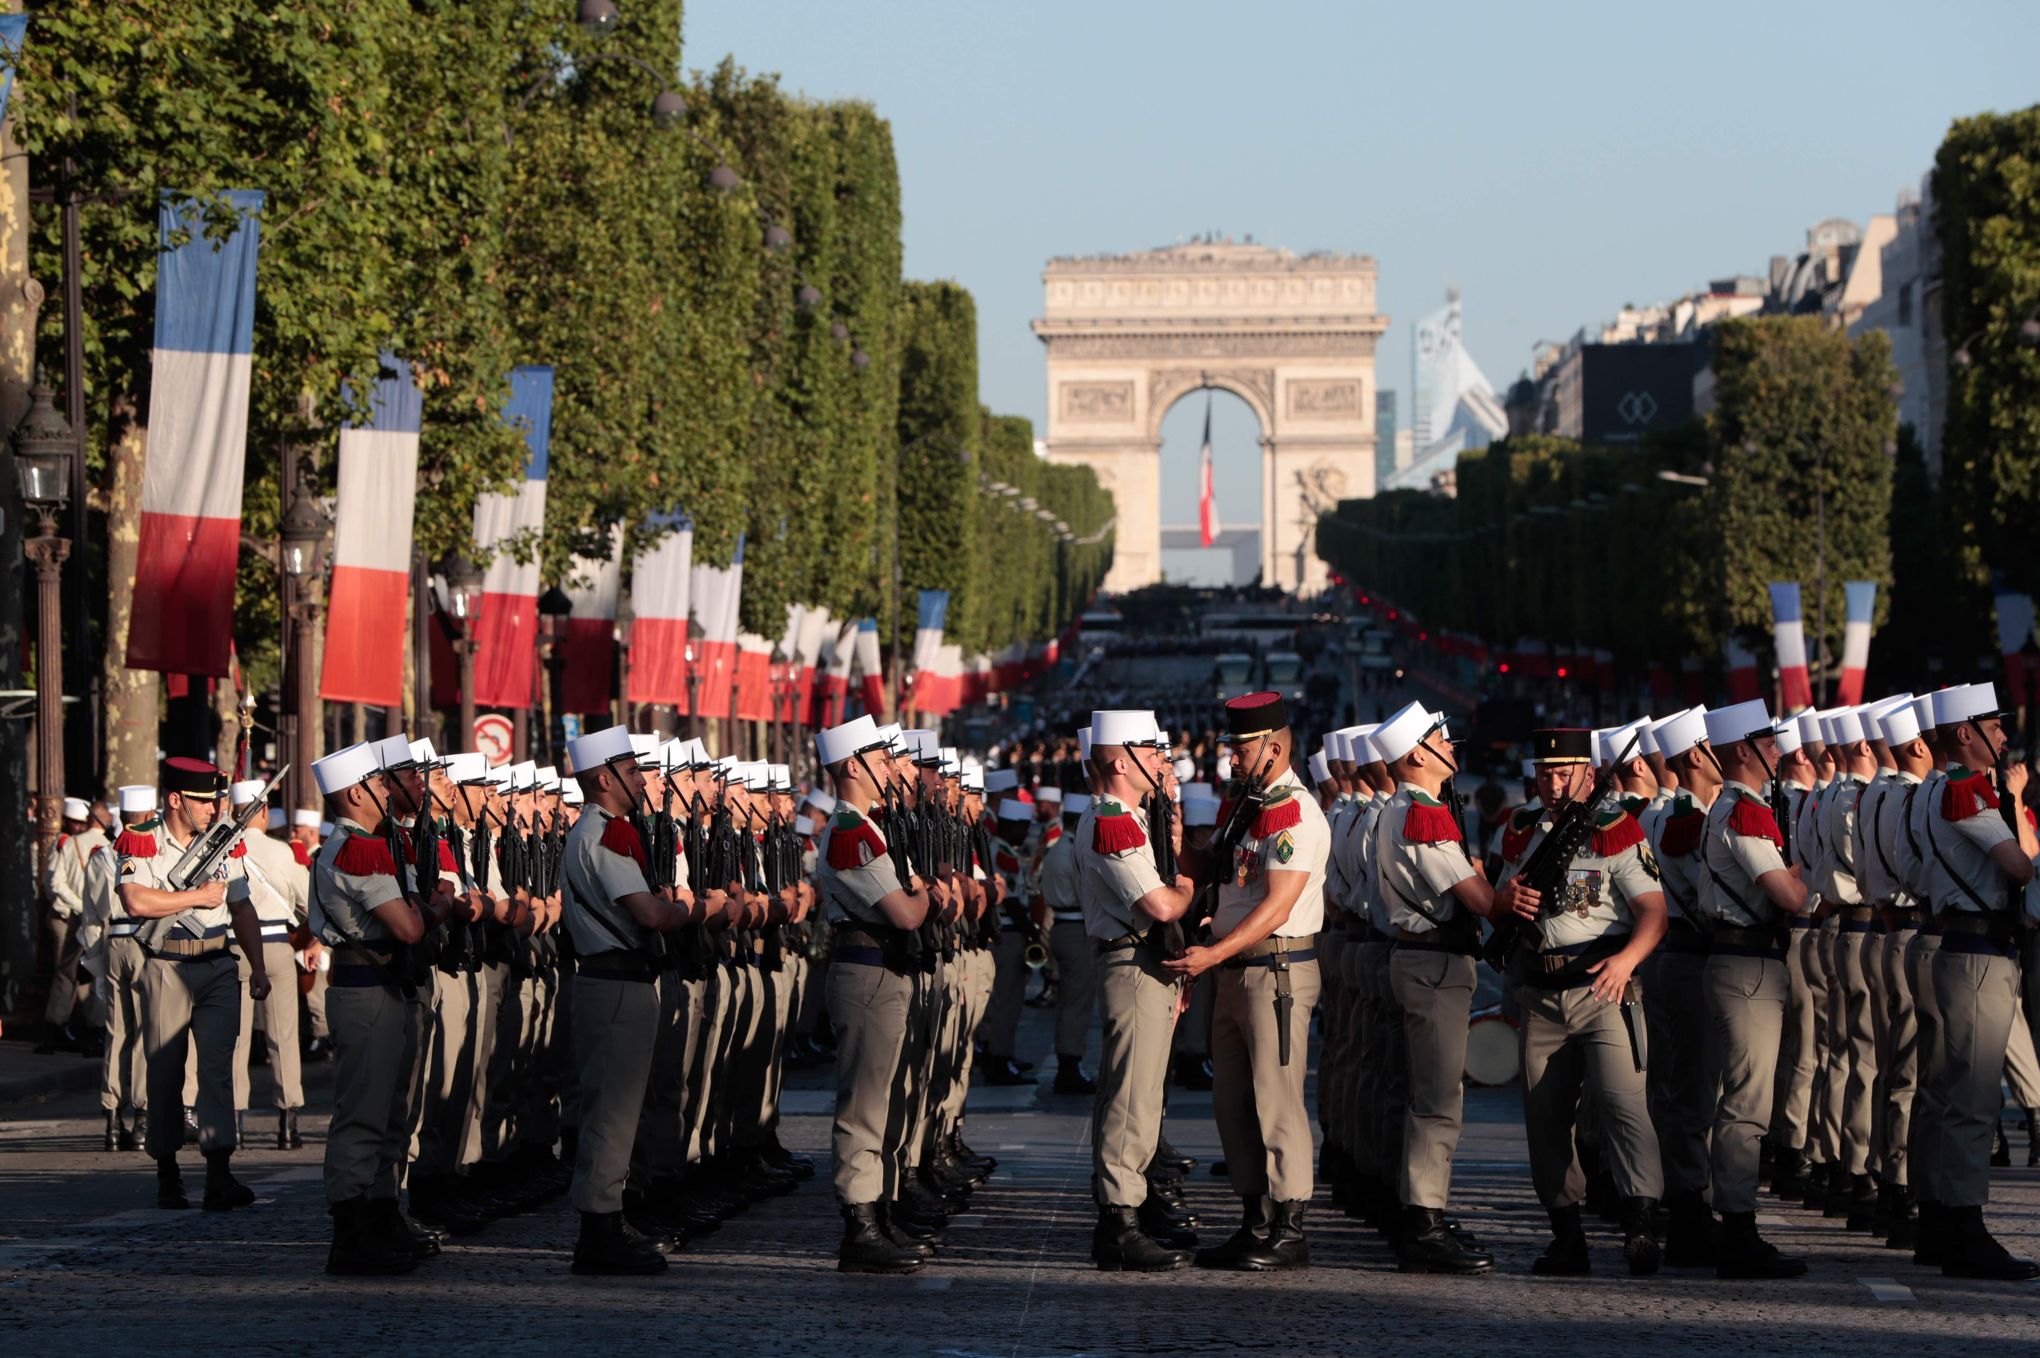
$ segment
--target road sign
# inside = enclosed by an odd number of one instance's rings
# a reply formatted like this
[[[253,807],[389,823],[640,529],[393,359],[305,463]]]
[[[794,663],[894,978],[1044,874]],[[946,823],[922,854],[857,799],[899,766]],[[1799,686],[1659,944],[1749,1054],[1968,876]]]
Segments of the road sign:
[[[474,748],[484,754],[490,767],[498,767],[510,761],[513,744],[513,732],[510,719],[502,714],[484,713],[475,718],[473,732]]]

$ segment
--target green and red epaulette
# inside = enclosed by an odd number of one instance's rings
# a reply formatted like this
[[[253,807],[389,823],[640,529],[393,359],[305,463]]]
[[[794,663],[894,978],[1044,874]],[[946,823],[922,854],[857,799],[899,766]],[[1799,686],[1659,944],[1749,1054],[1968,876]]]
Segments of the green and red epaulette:
[[[1256,839],[1268,839],[1299,824],[1302,818],[1301,805],[1293,790],[1285,787],[1263,807],[1249,831],[1249,836]],[[1217,822],[1222,825],[1228,822],[1235,804],[1234,799],[1228,798],[1221,803],[1217,815]]]
[[[1769,839],[1782,850],[1784,846],[1783,835],[1770,808],[1762,802],[1752,797],[1738,797],[1731,809],[1728,821],[1731,832],[1740,836]]]
[[[1505,860],[1513,862],[1520,858],[1534,837],[1542,814],[1541,804],[1529,803],[1512,812],[1502,837],[1502,853]]]
[[[1996,810],[2000,805],[2000,800],[1995,790],[1981,771],[1971,771],[1960,777],[1951,775],[1947,780],[1943,791],[1941,812],[1944,819],[1950,822],[1961,821],[1987,810]]]
[[[1051,846],[1060,841],[1063,833],[1061,826],[1052,824],[1043,832],[1042,845],[1044,849]]]
[[[1590,853],[1597,857],[1613,857],[1646,840],[1639,822],[1629,812],[1618,807],[1598,818],[1590,839]]]
[[[1456,816],[1449,807],[1421,792],[1413,792],[1407,809],[1402,831],[1404,840],[1411,843],[1436,843],[1463,842],[1463,830]]]
[[[648,865],[647,855],[640,834],[628,818],[618,816],[610,818],[603,831],[600,841],[601,847],[619,856],[632,859],[642,871]]]
[[[995,851],[994,863],[997,870],[1006,873],[1016,873],[1020,871],[1022,866],[1020,859],[1009,849],[1003,847]]]
[[[1139,819],[1127,807],[1108,799],[1101,799],[1098,805],[1098,812],[1094,817],[1093,852],[1110,855],[1141,847],[1148,842]]]
[[[156,838],[152,832],[157,822],[147,821],[123,829],[113,846],[118,856],[132,858],[153,858],[158,850]]]
[[[386,841],[379,835],[350,834],[344,840],[332,860],[335,871],[354,876],[386,875],[394,877],[396,873],[395,863]]]
[[[853,810],[845,809],[837,813],[832,823],[829,837],[828,862],[831,868],[839,871],[852,870],[866,865],[888,854],[888,846],[871,823]]]
[[[1704,812],[1688,798],[1681,797],[1674,804],[1664,823],[1661,833],[1659,851],[1663,857],[1682,858],[1689,856],[1700,847],[1706,820]]]
[[[301,841],[294,839],[289,842],[294,859],[300,867],[310,867],[313,859]]]

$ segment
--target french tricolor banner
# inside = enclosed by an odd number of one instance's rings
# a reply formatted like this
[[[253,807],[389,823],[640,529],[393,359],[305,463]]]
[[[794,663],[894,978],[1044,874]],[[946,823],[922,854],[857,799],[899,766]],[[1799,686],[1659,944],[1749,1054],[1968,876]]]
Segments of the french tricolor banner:
[[[884,717],[886,710],[885,675],[881,658],[876,618],[867,618],[860,623],[855,639],[854,660],[861,677],[861,695],[865,711],[875,717]]]
[[[1844,583],[1846,615],[1840,671],[1837,689],[1837,704],[1852,706],[1861,704],[1871,640],[1877,584],[1870,581],[1850,581]]]
[[[943,643],[949,592],[945,590],[924,590],[919,591],[917,609],[917,627],[914,639],[912,666],[917,672],[925,672],[934,665],[938,651]],[[917,696],[920,690],[917,678]]]
[[[540,574],[535,540],[543,526],[554,374],[551,367],[527,366],[514,369],[504,419],[523,433],[529,454],[522,486],[508,494],[491,493],[478,497],[474,512],[474,538],[478,554],[488,556],[476,630],[475,703],[497,707],[528,708],[533,704],[536,675],[536,599]],[[516,552],[521,548],[529,561],[518,561]]]
[[[2031,679],[2026,671],[2027,657],[2024,649],[2035,633],[2035,605],[2031,594],[2007,591],[1997,593],[1994,600],[2000,651],[2004,660],[2007,684],[2005,708],[2017,708],[2026,702]]]
[[[704,635],[695,649],[701,676],[698,692],[699,717],[732,717],[738,640],[744,540],[740,533],[730,566],[693,565],[691,586],[693,610]]]
[[[777,699],[771,684],[771,641],[761,635],[741,630],[738,636],[735,685],[735,716],[741,720],[762,721],[774,719],[774,705]]]
[[[1747,646],[1732,636],[1725,643],[1728,688],[1733,702],[1743,702],[1758,699],[1761,695],[1761,684],[1758,676],[1756,654]]]
[[[1813,705],[1809,676],[1801,611],[1800,588],[1796,582],[1773,582],[1768,586],[1772,610],[1774,647],[1780,682],[1780,701],[1782,709],[1787,714],[1799,712]]]
[[[141,605],[133,610],[126,657],[127,668],[220,676],[228,674],[241,520],[262,192],[242,190],[220,195],[239,221],[223,240],[209,239],[204,207],[192,201],[165,201],[159,208],[159,260],[148,440],[134,591]]]
[[[627,701],[633,704],[668,704],[684,710],[687,702],[687,652],[692,570],[692,523],[684,514],[656,515],[652,525],[664,533],[633,560],[631,599],[632,608],[631,655]]]
[[[851,620],[825,640],[820,662],[823,673],[821,687],[821,711],[816,724],[824,726],[840,725],[844,718],[850,676],[860,624]]]
[[[611,531],[609,555],[605,559],[571,558],[571,578],[564,588],[572,604],[563,645],[565,664],[562,674],[561,699],[566,712],[579,714],[608,712],[614,690],[616,645],[614,628],[620,585],[623,531],[620,525]]]
[[[825,635],[832,633],[828,610],[800,605],[788,605],[788,625],[782,641],[782,650],[793,670],[794,690],[790,718],[797,722],[811,724],[817,719],[816,702],[818,691],[816,668]]]
[[[385,352],[380,376],[369,392],[366,420],[344,424],[339,435],[335,540],[320,693],[324,700],[394,707],[403,704],[404,660],[410,636],[407,624],[422,399],[411,364]]]

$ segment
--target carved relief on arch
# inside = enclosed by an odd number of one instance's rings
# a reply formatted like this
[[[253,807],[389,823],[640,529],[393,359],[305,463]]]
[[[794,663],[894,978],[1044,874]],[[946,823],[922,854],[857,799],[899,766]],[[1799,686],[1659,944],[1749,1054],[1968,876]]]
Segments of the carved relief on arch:
[[[1186,392],[1206,386],[1228,389],[1247,400],[1261,424],[1263,437],[1269,435],[1275,404],[1275,371],[1267,368],[1153,369],[1149,376],[1148,414],[1151,431],[1158,434],[1162,418],[1174,401]]]

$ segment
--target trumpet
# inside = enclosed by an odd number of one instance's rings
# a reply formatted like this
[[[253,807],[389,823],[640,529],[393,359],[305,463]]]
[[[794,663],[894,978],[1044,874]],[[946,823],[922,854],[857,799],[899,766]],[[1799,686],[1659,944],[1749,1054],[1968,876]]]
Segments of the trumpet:
[[[1031,939],[1026,943],[1023,953],[1023,959],[1026,967],[1031,970],[1040,970],[1046,965],[1049,955],[1046,946],[1038,940]]]

